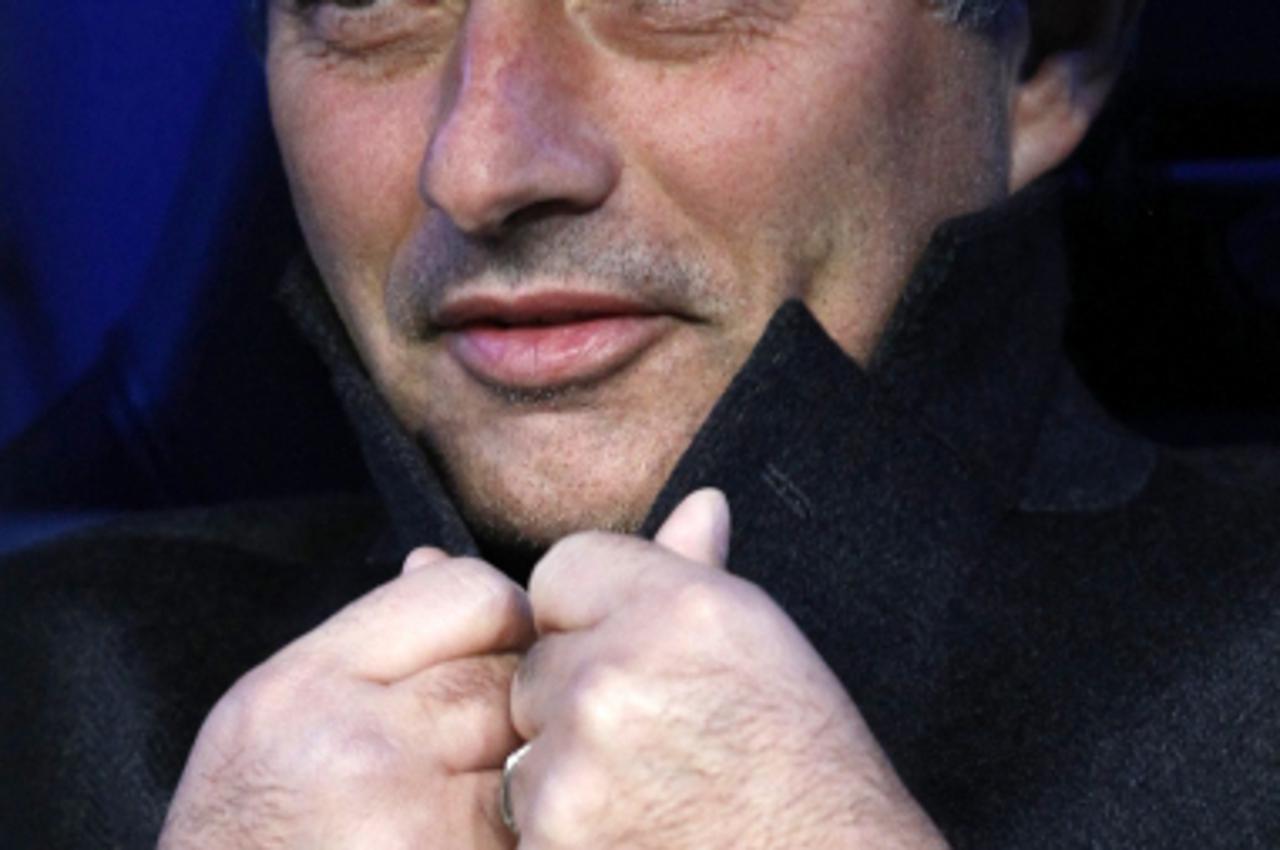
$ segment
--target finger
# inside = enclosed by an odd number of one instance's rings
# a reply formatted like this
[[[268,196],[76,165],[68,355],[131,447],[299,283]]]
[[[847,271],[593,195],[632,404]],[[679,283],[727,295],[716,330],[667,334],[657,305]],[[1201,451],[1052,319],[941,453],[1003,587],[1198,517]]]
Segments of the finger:
[[[630,597],[638,581],[656,581],[658,574],[675,566],[683,570],[693,569],[684,559],[675,557],[670,551],[640,538],[601,532],[586,532],[573,535],[556,543],[536,565],[530,578],[529,597],[539,634],[590,628]]]
[[[581,633],[554,633],[542,636],[524,655],[511,681],[509,701],[510,719],[517,734],[524,740],[532,740],[540,735],[549,721],[559,713],[557,707],[569,692],[583,661]]]
[[[415,728],[423,729],[424,748],[432,752],[446,768],[457,773],[499,768],[507,754],[523,742],[513,726],[509,705],[513,676],[521,658],[509,653],[465,658],[441,663],[392,686],[392,691],[402,703],[401,715],[410,717]]]
[[[528,599],[522,588],[491,566],[477,559],[451,558],[405,573],[354,602],[287,650],[312,655],[337,670],[377,682],[388,683],[400,680],[437,663],[463,657],[519,650],[531,644],[535,634]]]
[[[616,846],[616,842],[601,842],[602,834],[608,835],[608,817],[620,806],[634,805],[634,801],[615,795],[611,772],[595,758],[562,736],[549,731],[548,736],[537,739],[512,771],[508,781],[510,809],[519,832],[520,846],[552,848]]]
[[[592,531],[573,535],[555,544],[535,567],[529,582],[529,596],[539,633],[590,628],[643,589],[687,583],[692,563],[722,566],[728,547],[730,520],[726,499],[718,490],[702,490],[685,499],[668,520],[653,543],[634,537]]]
[[[537,827],[534,818],[534,804],[538,793],[539,777],[544,775],[548,766],[545,762],[549,756],[548,751],[548,741],[544,740],[531,742],[528,750],[511,770],[507,780],[508,801],[509,809],[523,845],[533,844],[539,846],[534,834]]]
[[[692,561],[719,568],[724,568],[728,554],[731,520],[727,499],[721,491],[713,488],[704,488],[686,497],[673,511],[655,535],[655,542]]]
[[[448,554],[442,550],[434,547],[419,547],[411,552],[406,558],[402,572],[412,572],[450,558]]]
[[[479,850],[513,850],[517,843],[517,838],[503,821],[499,808],[499,799],[501,775],[499,770],[486,770],[460,776],[456,779],[464,785],[463,792],[471,803],[471,814],[469,828],[471,836],[440,836],[448,846],[475,848]]]
[[[556,633],[541,637],[525,655],[513,678],[510,693],[510,718],[516,732],[523,740],[543,739],[548,735],[571,730],[575,739],[593,741],[612,746],[628,733],[635,718],[648,716],[662,695],[661,686],[668,658],[659,646],[659,656],[647,659],[628,642],[621,647],[608,636],[609,625],[592,630]]]

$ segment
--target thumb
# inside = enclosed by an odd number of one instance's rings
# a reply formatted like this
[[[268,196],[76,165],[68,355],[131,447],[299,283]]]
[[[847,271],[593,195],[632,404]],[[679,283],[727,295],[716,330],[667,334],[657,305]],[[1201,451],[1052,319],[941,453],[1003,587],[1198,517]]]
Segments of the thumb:
[[[726,565],[729,547],[731,520],[727,499],[719,489],[705,488],[686,497],[673,511],[655,535],[655,542],[686,558],[705,565],[723,569]]]

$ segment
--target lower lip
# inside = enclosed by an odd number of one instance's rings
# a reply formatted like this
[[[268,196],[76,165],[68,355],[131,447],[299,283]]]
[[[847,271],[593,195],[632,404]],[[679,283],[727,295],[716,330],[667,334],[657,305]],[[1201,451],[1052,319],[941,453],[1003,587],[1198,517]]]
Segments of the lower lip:
[[[666,321],[660,316],[627,315],[595,318],[558,324],[517,326],[473,325],[448,333],[447,343],[450,354],[474,377],[487,384],[523,390],[551,389],[599,380],[620,370],[640,356],[663,333]]]

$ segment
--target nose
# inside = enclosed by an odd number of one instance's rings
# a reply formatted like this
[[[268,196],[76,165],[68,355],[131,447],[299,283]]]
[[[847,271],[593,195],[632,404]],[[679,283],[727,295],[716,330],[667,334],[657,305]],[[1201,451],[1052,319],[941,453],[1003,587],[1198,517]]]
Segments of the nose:
[[[570,36],[544,13],[550,4],[520,0],[473,0],[439,91],[434,124],[421,170],[420,189],[428,205],[444,212],[461,232],[485,236],[498,234],[519,215],[536,209],[586,211],[604,203],[618,179],[616,159],[601,130],[585,114],[579,76],[568,57],[576,55],[565,43]]]

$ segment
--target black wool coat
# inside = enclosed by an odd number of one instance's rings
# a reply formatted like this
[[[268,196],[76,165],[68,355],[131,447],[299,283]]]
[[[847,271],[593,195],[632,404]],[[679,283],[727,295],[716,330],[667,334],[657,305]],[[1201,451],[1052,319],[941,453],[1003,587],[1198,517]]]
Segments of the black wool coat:
[[[910,789],[958,848],[1276,848],[1280,840],[1280,462],[1261,450],[1176,455],[1122,431],[1095,407],[1060,353],[1063,259],[1050,204],[1031,192],[992,212],[950,222],[932,240],[871,363],[864,369],[847,358],[799,303],[785,304],[679,464],[652,509],[646,533],[690,490],[709,484],[724,489],[736,515],[729,567],[765,588],[796,622],[846,686]],[[476,545],[420,449],[396,424],[359,365],[329,303],[309,275],[289,283],[294,310],[333,370],[334,383],[359,432],[379,497],[314,499],[132,518],[40,547],[0,566],[0,848],[131,848],[151,845],[201,718],[235,679],[362,591],[395,575],[404,552],[422,543],[472,553]]]

